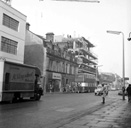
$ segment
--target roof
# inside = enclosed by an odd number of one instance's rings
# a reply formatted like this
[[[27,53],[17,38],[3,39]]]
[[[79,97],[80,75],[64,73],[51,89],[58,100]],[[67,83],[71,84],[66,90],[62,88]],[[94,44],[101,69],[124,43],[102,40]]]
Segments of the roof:
[[[88,46],[89,47],[95,47],[91,42],[83,37],[82,38],[87,42]]]
[[[68,41],[72,42],[76,41],[77,42],[82,42],[83,39],[86,43],[88,47],[95,47],[91,42],[83,37],[79,37],[77,38],[63,38],[62,41],[64,42],[68,42]]]
[[[46,35],[54,35],[54,33],[53,32],[50,32],[46,33]]]

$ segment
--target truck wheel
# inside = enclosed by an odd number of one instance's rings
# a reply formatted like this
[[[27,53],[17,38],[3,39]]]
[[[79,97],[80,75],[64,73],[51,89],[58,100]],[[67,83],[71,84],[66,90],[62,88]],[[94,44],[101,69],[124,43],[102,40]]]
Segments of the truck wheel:
[[[20,96],[19,101],[23,101],[23,97],[21,97]]]
[[[38,92],[35,96],[35,100],[40,100],[41,96]]]
[[[9,102],[11,105],[13,103],[13,99],[12,98]]]
[[[15,95],[12,100],[10,102],[14,103],[17,102],[17,97]]]

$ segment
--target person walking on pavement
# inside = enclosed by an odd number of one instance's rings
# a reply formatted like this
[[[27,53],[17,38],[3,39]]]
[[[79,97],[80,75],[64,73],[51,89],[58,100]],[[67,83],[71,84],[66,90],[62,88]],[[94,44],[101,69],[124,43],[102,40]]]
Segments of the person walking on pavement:
[[[128,102],[131,101],[131,85],[130,83],[126,90],[128,95]]]
[[[53,86],[51,81],[49,84],[49,89],[51,94],[52,92]]]
[[[107,91],[105,86],[104,85],[103,83],[102,86],[102,102],[104,105],[105,101],[106,93]]]

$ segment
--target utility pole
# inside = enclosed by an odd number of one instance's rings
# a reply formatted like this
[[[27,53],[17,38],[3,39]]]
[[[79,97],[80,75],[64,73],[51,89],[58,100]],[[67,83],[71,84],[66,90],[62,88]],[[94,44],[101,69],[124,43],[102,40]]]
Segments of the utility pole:
[[[122,66],[122,70],[123,84],[123,100],[125,100],[125,50],[124,46],[125,48],[124,43],[124,33],[120,31],[107,31],[107,33],[120,35],[121,33],[122,35],[122,47],[123,47],[122,51],[123,55],[122,64],[123,64]]]

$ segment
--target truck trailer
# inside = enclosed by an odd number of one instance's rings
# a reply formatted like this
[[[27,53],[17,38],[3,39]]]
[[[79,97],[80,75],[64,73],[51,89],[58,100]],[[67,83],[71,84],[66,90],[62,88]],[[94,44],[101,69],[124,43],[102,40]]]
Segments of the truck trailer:
[[[40,80],[41,74],[39,68],[36,68],[38,67],[23,64],[11,62],[3,60],[0,60],[0,102],[5,101],[13,102],[13,101],[22,99],[26,97],[27,98],[38,100],[40,100],[41,96],[43,95],[43,89],[41,85]]]

